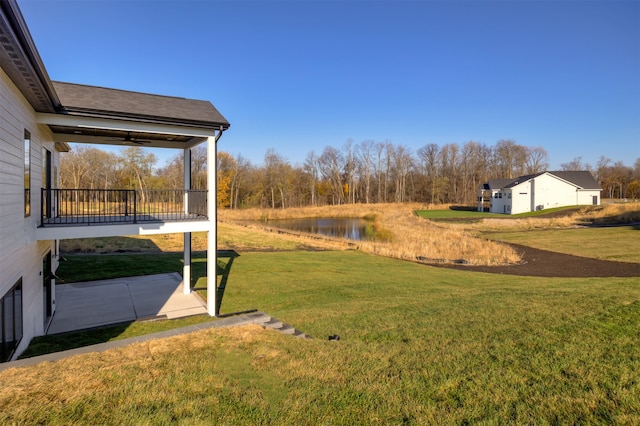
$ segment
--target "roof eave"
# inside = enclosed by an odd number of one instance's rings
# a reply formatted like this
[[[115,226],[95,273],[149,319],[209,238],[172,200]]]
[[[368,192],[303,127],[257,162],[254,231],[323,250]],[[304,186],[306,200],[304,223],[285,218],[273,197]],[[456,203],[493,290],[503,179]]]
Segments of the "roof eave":
[[[181,125],[200,127],[205,128],[226,130],[230,127],[230,123],[226,121],[222,122],[207,122],[196,120],[175,119],[175,120],[165,117],[138,115],[129,113],[125,114],[119,114],[112,111],[85,109],[64,107],[60,113],[65,115],[92,118],[107,118],[158,124]]]
[[[54,110],[58,110],[62,107],[60,101],[54,89],[43,62],[40,56],[24,19],[17,4],[16,0],[5,0],[0,2],[0,6],[3,12],[12,28],[14,34],[31,67],[42,86]]]

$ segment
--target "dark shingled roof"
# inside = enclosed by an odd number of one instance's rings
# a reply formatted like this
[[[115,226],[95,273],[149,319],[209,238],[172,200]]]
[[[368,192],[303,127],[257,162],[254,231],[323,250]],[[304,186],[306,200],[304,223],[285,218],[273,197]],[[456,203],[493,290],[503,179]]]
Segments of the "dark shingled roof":
[[[216,128],[222,126],[225,130],[229,127],[229,123],[209,101],[197,100],[135,92],[92,86],[60,82],[52,82],[64,110],[69,113],[85,115],[130,118],[135,118],[157,122],[164,122],[196,125]]]
[[[544,173],[543,171],[542,173],[538,173],[534,174],[521,176],[514,179],[511,179],[509,183],[503,186],[505,188],[511,188],[523,182],[527,181],[536,177]]]
[[[573,184],[582,189],[593,190],[600,190],[601,188],[593,176],[589,171],[550,171],[521,176],[514,179],[493,179],[489,180],[488,184],[484,184],[483,189],[494,189],[511,188],[523,182],[527,181],[543,174],[548,173]]]
[[[486,185],[485,183],[484,189],[499,189],[504,188],[515,180],[511,179],[490,179]]]
[[[570,182],[583,189],[589,189],[600,190],[601,186],[597,182],[593,176],[589,171],[550,171],[549,173],[558,177],[566,181]]]

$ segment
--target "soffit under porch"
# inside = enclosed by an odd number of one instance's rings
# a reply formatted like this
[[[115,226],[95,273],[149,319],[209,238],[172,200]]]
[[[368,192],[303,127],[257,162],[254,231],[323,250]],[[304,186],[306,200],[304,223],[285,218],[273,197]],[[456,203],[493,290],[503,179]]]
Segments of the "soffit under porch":
[[[35,116],[39,123],[48,125],[53,133],[53,138],[55,142],[99,144],[122,146],[133,146],[181,149],[190,148],[204,142],[210,137],[219,138],[224,128],[205,128],[190,126],[108,118],[85,117],[60,114],[47,114],[41,113]]]

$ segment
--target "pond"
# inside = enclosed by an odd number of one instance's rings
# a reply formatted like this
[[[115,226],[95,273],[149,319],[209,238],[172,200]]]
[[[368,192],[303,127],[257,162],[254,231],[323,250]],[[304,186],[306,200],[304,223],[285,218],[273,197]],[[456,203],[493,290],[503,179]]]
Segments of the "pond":
[[[366,230],[367,220],[356,218],[305,218],[303,219],[282,219],[269,221],[269,225],[275,227],[290,230],[309,233],[313,233],[325,236],[344,238],[354,240],[366,240]]]

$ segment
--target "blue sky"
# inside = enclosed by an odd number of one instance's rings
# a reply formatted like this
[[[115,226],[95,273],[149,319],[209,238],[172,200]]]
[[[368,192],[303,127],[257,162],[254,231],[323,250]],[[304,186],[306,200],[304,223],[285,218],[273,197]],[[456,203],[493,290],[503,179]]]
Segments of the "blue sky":
[[[310,150],[320,154],[326,145],[342,149],[346,141],[384,140],[416,150],[427,144],[465,143],[471,140],[493,145],[500,139],[511,139],[525,146],[543,146],[549,154],[551,170],[578,156],[594,166],[601,154],[630,166],[640,155],[640,1],[552,1],[304,1],[74,0],[17,0],[51,79],[159,94],[210,100],[232,124],[220,140],[219,149],[259,164],[270,147],[294,164],[301,164]],[[162,161],[178,152],[168,150]]]

